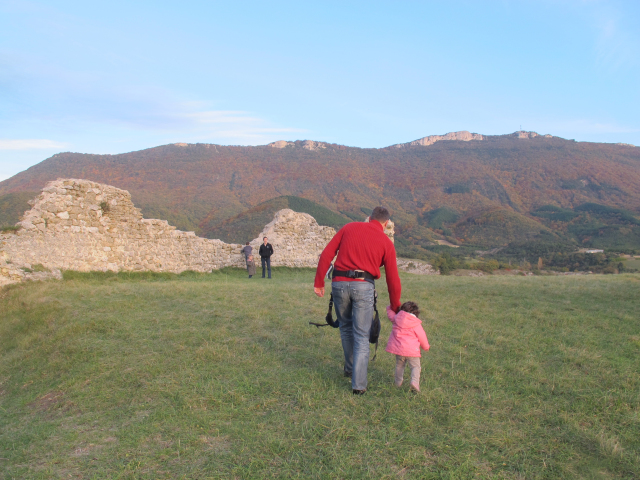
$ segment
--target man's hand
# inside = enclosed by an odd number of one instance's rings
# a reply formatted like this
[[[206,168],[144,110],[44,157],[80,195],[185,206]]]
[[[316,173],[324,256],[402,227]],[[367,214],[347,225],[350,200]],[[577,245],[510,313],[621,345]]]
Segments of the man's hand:
[[[325,289],[324,287],[318,288],[319,287],[314,287],[314,293],[319,297],[324,297]]]

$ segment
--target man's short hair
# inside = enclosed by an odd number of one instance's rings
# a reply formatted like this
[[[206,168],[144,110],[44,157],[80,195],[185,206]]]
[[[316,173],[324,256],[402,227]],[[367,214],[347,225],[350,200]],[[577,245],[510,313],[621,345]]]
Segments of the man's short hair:
[[[247,246],[251,244],[250,243],[248,240],[246,243]]]
[[[263,240],[268,238],[266,237],[266,235],[264,238],[263,236]]]
[[[389,220],[390,219],[390,215],[389,211],[385,208],[381,206],[376,206],[373,210],[370,216],[370,219],[378,221],[378,222],[383,223]]]

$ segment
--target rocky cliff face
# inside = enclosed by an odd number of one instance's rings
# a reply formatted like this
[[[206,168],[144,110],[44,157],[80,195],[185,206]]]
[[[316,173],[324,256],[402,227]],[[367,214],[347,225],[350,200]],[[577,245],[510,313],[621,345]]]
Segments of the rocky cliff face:
[[[288,147],[294,147],[299,144],[303,149],[314,151],[325,149],[327,148],[327,144],[323,142],[320,142],[309,140],[300,141],[296,142],[292,142],[281,140],[270,143],[267,146],[274,148],[282,149]]]
[[[542,135],[538,134],[537,132],[529,131],[518,131],[513,134],[513,135],[520,139],[532,139],[536,137],[553,138],[553,136],[548,134]]]
[[[59,277],[59,270],[68,269],[83,271],[165,271],[178,273],[185,270],[205,272],[229,266],[244,267],[244,257],[241,253],[241,245],[197,237],[193,232],[181,232],[163,220],[145,219],[131,201],[129,192],[107,185],[76,179],[61,179],[49,183],[32,203],[32,209],[27,211],[19,225],[23,228],[17,232],[0,235],[0,284],[24,280],[36,265],[38,273],[49,272]],[[252,243],[256,255],[263,236],[267,236],[275,251],[272,261],[273,266],[314,267],[322,250],[336,232],[333,228],[321,226],[309,215],[286,209],[277,212],[274,219]]]
[[[393,145],[393,147],[400,148],[417,145],[428,146],[440,141],[469,141],[476,140],[480,141],[484,139],[483,135],[469,132],[467,131],[459,131],[457,132],[451,132],[444,135],[437,135],[427,136],[411,142]]]

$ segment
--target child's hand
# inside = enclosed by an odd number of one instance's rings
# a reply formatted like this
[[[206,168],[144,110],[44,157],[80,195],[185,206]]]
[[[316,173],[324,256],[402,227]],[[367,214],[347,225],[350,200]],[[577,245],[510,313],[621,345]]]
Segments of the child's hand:
[[[387,315],[390,321],[394,321],[396,314],[393,310],[389,304],[386,308]]]

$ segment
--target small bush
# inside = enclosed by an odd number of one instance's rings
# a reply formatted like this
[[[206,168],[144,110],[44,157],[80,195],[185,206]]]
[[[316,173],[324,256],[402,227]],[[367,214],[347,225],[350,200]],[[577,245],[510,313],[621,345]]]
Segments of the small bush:
[[[465,262],[463,258],[458,258],[454,256],[447,252],[445,252],[438,256],[430,262],[434,268],[438,269],[442,275],[448,275],[452,270],[459,269],[468,269],[469,265]]]
[[[15,233],[21,229],[23,227],[19,226],[3,226],[1,227],[0,228],[0,233]]]
[[[500,264],[497,260],[493,259],[485,262],[479,262],[473,266],[476,269],[482,271],[486,273],[490,273],[500,268]]]
[[[110,210],[110,208],[109,204],[105,201],[104,201],[99,204],[103,214],[107,214]]]

